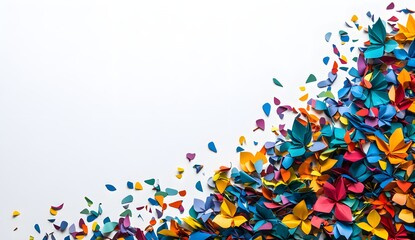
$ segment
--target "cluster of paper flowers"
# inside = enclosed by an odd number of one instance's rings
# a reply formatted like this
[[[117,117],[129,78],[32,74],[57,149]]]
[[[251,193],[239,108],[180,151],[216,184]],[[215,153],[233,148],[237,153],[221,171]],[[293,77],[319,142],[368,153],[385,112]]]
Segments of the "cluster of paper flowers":
[[[105,221],[101,229],[97,223],[92,227],[93,239],[102,239],[112,233],[112,239],[315,239],[321,238],[346,239],[415,239],[415,173],[414,169],[415,113],[415,42],[415,19],[409,14],[406,26],[400,25],[387,33],[384,22],[379,19],[368,30],[369,39],[356,57],[356,66],[346,70],[349,77],[344,80],[344,85],[338,92],[338,98],[309,99],[308,104],[314,111],[287,109],[299,112],[289,131],[276,131],[276,141],[266,142],[257,153],[240,151],[240,168],[221,167],[208,182],[214,191],[206,200],[195,199],[189,215],[181,220],[172,218],[166,220],[156,229],[149,227],[144,230],[131,226],[129,215],[122,216],[118,222]],[[319,83],[319,87],[329,87],[337,79],[338,65],[334,63],[327,80]],[[85,222],[79,223],[83,230],[78,232],[72,227],[71,236],[80,238],[85,235]],[[153,201],[152,205],[157,206],[161,201]]]
[[[317,239],[322,236],[337,239],[362,239],[368,237],[374,239],[415,239],[415,182],[413,142],[415,138],[415,76],[413,72],[415,68],[415,20],[409,15],[407,27],[400,25],[398,32],[387,33],[383,22],[379,19],[368,30],[369,38],[357,59],[357,67],[348,70],[349,78],[344,81],[344,86],[338,91],[338,99],[327,98],[323,100],[310,99],[308,103],[320,116],[303,111],[296,118],[285,138],[282,133],[275,141],[265,143],[261,150],[254,154],[247,152],[240,152],[240,169],[221,168],[210,181],[216,192],[204,201],[196,199],[189,217],[184,218],[187,228],[168,228],[167,223],[159,229],[158,236],[162,238],[220,239]],[[329,86],[336,79],[338,70],[335,64],[328,77],[333,80],[319,85]]]

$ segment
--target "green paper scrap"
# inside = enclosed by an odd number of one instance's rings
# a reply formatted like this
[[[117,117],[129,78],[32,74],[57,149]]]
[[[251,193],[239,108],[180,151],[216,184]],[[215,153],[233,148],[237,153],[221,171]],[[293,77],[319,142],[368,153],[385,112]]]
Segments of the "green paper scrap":
[[[84,197],[85,201],[86,200],[88,207],[92,206],[93,205],[93,201],[88,198],[89,197]]]
[[[309,83],[317,81],[317,79],[314,74],[310,74],[307,79],[306,82],[307,83]]]
[[[86,208],[84,209],[79,213],[81,214],[86,214],[87,215],[91,212]]]
[[[325,91],[324,91],[317,95],[319,98],[328,98],[335,99],[335,97],[331,91],[329,90]]]
[[[102,230],[100,231],[104,234],[110,233],[111,232],[115,229],[118,224],[118,222],[108,222],[104,224]]]
[[[128,204],[132,202],[133,202],[133,196],[131,195],[130,195],[126,196],[126,197],[122,199],[121,204]]]
[[[155,180],[153,177],[152,179],[148,179],[144,181],[146,184],[150,185],[154,185],[155,184]]]
[[[127,209],[121,213],[120,216],[122,217],[126,217],[128,215],[130,217],[132,217],[132,211],[129,209]]]
[[[274,84],[280,87],[284,87],[283,86],[276,78],[273,78],[273,80]]]

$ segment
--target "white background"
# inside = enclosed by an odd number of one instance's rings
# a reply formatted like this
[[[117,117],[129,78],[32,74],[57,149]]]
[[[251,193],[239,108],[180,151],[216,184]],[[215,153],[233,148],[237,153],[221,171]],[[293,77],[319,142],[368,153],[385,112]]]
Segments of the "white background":
[[[239,159],[235,151],[240,135],[245,135],[249,142],[275,139],[269,131],[272,124],[283,123],[273,114],[267,122],[267,133],[252,132],[256,119],[265,117],[261,109],[263,103],[272,102],[275,95],[285,104],[298,104],[297,99],[304,94],[297,89],[312,72],[322,81],[330,68],[323,65],[322,57],[333,56],[331,44],[324,42],[325,32],[333,31],[332,41],[339,42],[338,30],[343,29],[352,33],[343,23],[354,14],[359,15],[361,24],[369,24],[365,13],[369,10],[377,15],[384,11],[389,1],[194,1],[124,1],[2,0],[0,4],[0,233],[1,239],[27,239],[30,234],[40,238],[33,228],[34,223],[39,223],[43,232],[51,232],[49,206],[65,203],[65,207],[57,216],[58,220],[76,221],[81,216],[78,212],[85,207],[84,196],[103,203],[104,215],[116,220],[122,209],[120,201],[126,195],[133,194],[135,198],[133,208],[146,202],[151,193],[147,185],[145,192],[137,192],[126,189],[126,181],[140,181],[150,178],[159,178],[162,187],[187,188],[189,193],[185,204],[188,208],[194,197],[202,197],[205,193],[194,191],[194,183],[211,175],[216,168]],[[196,159],[192,162],[205,165],[204,174],[196,175],[185,157],[186,152],[196,152]],[[215,141],[219,154],[211,153],[207,148],[208,141]],[[186,167],[183,179],[175,179],[177,166]],[[111,194],[103,187],[107,183],[114,184],[119,190]],[[279,79],[285,87],[280,89],[272,83],[273,76]],[[21,210],[22,215],[14,219],[10,216],[13,210]],[[135,219],[136,223],[143,228],[147,225],[148,217],[145,222]],[[64,235],[54,234],[59,240]]]

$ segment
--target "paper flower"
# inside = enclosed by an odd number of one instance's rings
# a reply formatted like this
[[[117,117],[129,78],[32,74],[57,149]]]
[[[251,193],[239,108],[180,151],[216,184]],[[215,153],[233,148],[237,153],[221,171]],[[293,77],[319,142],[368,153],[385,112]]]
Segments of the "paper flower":
[[[400,42],[413,41],[415,38],[415,20],[412,15],[408,15],[406,26],[402,25],[398,23],[399,29],[398,33],[396,34],[395,39]]]
[[[291,130],[288,130],[288,133],[291,139],[290,146],[289,144],[288,152],[290,153],[291,157],[297,157],[303,155],[306,151],[306,149],[310,142],[311,142],[312,136],[311,130],[310,123],[307,123],[305,127],[301,122],[300,123],[298,116],[294,121],[293,125]]]
[[[213,222],[217,224],[221,227],[223,228],[227,228],[234,227],[234,226],[238,227],[247,221],[245,217],[241,215],[236,215],[235,217],[236,211],[237,209],[235,205],[225,198],[222,203],[220,209],[220,214],[216,215],[214,219],[213,218]]]
[[[376,135],[375,139],[378,147],[382,152],[384,152],[388,159],[391,164],[398,164],[402,163],[406,161],[405,159],[408,155],[407,152],[409,148],[411,145],[411,141],[405,143],[403,132],[401,128],[395,130],[389,138],[389,143],[387,143],[378,137]]]
[[[381,19],[378,19],[375,24],[371,27],[370,26],[368,31],[369,35],[370,44],[369,46],[364,53],[365,57],[368,58],[378,58],[383,56],[384,52],[388,53],[393,51],[398,45],[398,44],[395,40],[387,39],[386,36],[386,31]]]
[[[300,226],[302,231],[306,234],[309,234],[312,228],[311,222],[308,218],[311,212],[307,207],[305,201],[303,200],[297,204],[293,209],[293,213],[291,214],[286,215],[282,220],[282,222],[290,228],[295,228],[299,226]]]
[[[375,210],[371,210],[367,217],[367,222],[361,222],[357,223],[357,226],[362,229],[373,234],[374,235],[383,239],[388,239],[388,233],[382,226],[378,226],[380,225],[381,218],[377,211]]]
[[[383,214],[381,215],[388,213],[393,217],[395,216],[395,212],[392,203],[390,202],[390,198],[389,200],[384,193],[382,193],[378,196],[380,197],[376,200],[371,201],[371,204],[374,205],[375,209],[376,209],[380,212],[378,213]]]
[[[326,213],[330,213],[334,208],[334,215],[338,220],[347,222],[351,222],[353,218],[350,207],[341,202],[343,200],[346,198],[346,189],[344,179],[341,177],[336,180],[334,186],[328,182],[325,183],[323,187],[325,196],[320,196],[317,200],[313,208],[316,211]]]
[[[328,174],[324,174],[324,171],[325,172],[332,168],[337,162],[337,160],[333,159],[328,159],[324,161],[320,160],[318,161],[310,157],[310,158],[306,159],[300,166],[298,170],[301,179],[306,179],[311,180],[310,185],[311,188],[316,192],[321,189],[324,184],[330,177]]]
[[[415,67],[415,46],[414,42],[412,42],[407,52],[405,49],[395,49],[393,52],[396,58],[400,60],[407,60],[407,66],[412,67],[412,68]],[[414,33],[415,35],[415,30]]]

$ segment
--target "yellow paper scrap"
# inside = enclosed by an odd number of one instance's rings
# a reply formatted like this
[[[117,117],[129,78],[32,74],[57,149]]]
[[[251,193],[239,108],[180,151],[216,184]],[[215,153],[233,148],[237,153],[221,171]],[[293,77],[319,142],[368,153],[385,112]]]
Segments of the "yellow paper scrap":
[[[134,187],[136,191],[137,190],[142,190],[143,188],[142,184],[140,182],[136,182]]]
[[[15,217],[19,216],[20,214],[20,212],[16,210],[14,212],[13,210],[12,216]]]

